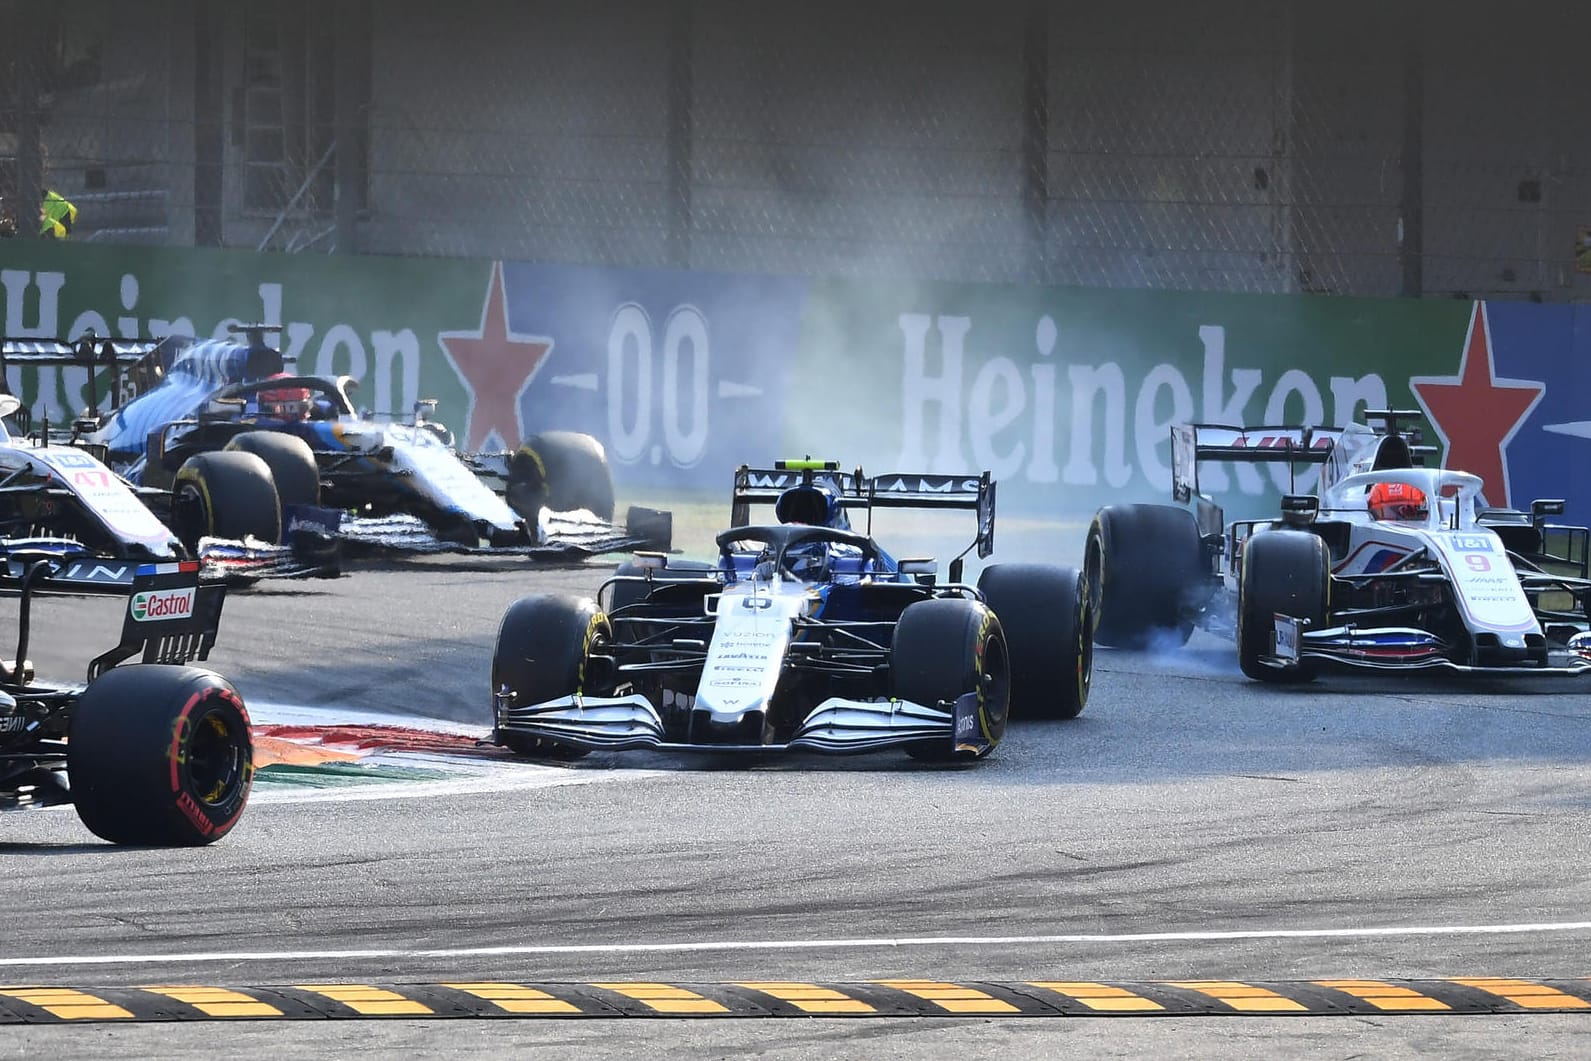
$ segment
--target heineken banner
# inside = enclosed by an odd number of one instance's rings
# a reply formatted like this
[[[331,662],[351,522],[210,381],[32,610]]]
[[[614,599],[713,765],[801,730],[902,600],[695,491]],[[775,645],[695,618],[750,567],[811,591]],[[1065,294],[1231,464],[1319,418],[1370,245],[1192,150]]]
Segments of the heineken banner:
[[[1169,500],[1170,423],[1345,424],[1366,408],[1405,407],[1424,413],[1426,438],[1448,464],[1481,474],[1492,504],[1565,496],[1576,519],[1591,519],[1591,321],[1581,306],[928,284],[450,260],[263,254],[233,251],[93,246],[0,240],[6,336],[74,338],[88,330],[121,337],[222,336],[237,321],[281,324],[283,350],[299,371],[358,377],[356,401],[376,415],[406,417],[419,399],[433,398],[464,449],[507,448],[548,427],[588,431],[606,445],[620,489],[726,491],[734,466],[808,454],[875,471],[994,471],[1005,510],[1084,513],[1109,500]],[[1207,469],[1200,482],[1235,511],[1265,511],[1280,488],[1308,488],[1274,466]],[[10,368],[7,383],[31,408],[58,421],[87,405],[85,371],[45,369],[32,378]]]

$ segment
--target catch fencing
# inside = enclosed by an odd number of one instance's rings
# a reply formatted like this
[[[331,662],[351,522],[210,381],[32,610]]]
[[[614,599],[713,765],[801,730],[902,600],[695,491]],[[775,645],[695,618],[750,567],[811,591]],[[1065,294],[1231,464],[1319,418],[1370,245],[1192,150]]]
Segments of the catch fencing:
[[[268,4],[173,0],[3,0],[0,192],[28,235],[31,211],[16,209],[52,187],[80,208],[72,240],[495,259],[763,273],[1123,288],[1580,300],[1591,290],[1591,111],[1578,105],[1591,4],[1538,0],[1504,8],[1427,0],[1210,0],[1201,3],[896,0],[779,4],[733,0],[454,0],[281,0]]]

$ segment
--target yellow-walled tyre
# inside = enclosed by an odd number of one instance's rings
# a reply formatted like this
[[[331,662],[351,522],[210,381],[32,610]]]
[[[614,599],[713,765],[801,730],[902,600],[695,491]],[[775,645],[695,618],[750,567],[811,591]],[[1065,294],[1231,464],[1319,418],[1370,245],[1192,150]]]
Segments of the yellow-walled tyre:
[[[272,545],[281,542],[281,506],[269,467],[261,457],[249,452],[223,451],[198,454],[186,460],[176,474],[172,498],[172,528],[191,553],[196,555],[199,539],[206,536],[234,540],[252,536]]]

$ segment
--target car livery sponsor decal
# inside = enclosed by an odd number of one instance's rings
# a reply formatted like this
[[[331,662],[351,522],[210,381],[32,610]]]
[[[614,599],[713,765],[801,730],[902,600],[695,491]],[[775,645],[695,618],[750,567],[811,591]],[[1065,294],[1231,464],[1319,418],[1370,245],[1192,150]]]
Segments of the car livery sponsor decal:
[[[762,705],[774,690],[783,667],[785,653],[791,637],[791,619],[804,605],[805,593],[775,592],[778,583],[771,584],[739,584],[726,588],[719,601],[712,640],[697,692],[697,707],[708,707],[716,721],[731,721]]]
[[[79,450],[63,447],[43,447],[31,452],[39,461],[56,472],[61,479],[109,529],[124,540],[142,543],[159,553],[170,555],[171,533],[118,477],[91,455]]]
[[[86,469],[96,469],[104,470],[92,456],[84,452],[53,450],[40,450],[40,456],[44,461],[59,470]]]
[[[1431,533],[1429,538],[1434,549],[1440,553],[1451,578],[1455,596],[1471,630],[1495,632],[1501,634],[1540,633],[1540,629],[1511,562],[1502,553],[1490,533]]]
[[[158,622],[192,617],[195,597],[195,588],[191,586],[164,590],[143,591],[133,595],[130,600],[129,613],[133,619],[142,622]]]
[[[1462,552],[1495,552],[1492,541],[1488,535],[1454,534],[1450,540],[1454,550]]]

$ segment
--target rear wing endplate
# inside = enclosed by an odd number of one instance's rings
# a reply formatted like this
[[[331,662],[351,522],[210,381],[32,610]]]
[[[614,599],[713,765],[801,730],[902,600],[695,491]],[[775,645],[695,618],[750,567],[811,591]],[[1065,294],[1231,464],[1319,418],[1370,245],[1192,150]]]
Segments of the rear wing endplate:
[[[65,558],[44,548],[10,547],[0,565],[0,588],[19,594],[17,660],[26,659],[32,601],[36,595],[53,593],[125,595],[127,605],[118,646],[92,660],[87,671],[90,682],[105,670],[140,654],[144,663],[184,664],[206,659],[215,642],[226,591],[224,585],[200,582],[200,563],[192,560],[149,563],[79,557]]]

